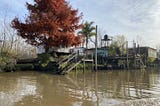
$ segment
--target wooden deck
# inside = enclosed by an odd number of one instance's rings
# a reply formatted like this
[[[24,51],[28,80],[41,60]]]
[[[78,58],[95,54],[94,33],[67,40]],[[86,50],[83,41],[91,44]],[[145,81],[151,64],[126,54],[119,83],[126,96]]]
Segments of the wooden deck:
[[[93,62],[95,60],[91,59],[82,59],[82,61],[87,62]]]

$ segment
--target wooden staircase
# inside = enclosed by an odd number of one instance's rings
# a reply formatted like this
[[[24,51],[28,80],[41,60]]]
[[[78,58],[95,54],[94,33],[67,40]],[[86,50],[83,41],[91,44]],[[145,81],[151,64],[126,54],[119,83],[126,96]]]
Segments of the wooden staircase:
[[[66,74],[72,70],[79,64],[80,64],[83,58],[83,56],[78,55],[80,54],[74,53],[66,57],[58,62],[57,63],[58,68],[57,73],[62,75]]]
[[[139,56],[140,57],[136,57],[136,68],[145,69],[146,67],[143,62],[141,57]]]

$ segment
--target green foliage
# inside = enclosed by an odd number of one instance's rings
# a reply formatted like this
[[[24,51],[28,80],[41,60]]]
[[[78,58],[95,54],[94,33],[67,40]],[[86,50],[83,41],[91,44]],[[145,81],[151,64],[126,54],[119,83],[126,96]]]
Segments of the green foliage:
[[[120,50],[119,49],[118,44],[115,40],[114,43],[113,41],[109,48],[108,53],[109,56],[113,56],[118,55],[120,54]]]
[[[2,52],[1,50],[0,56],[6,58],[15,58],[15,60],[17,56],[14,52],[10,52],[6,50],[6,52],[4,49]]]
[[[47,53],[42,53],[44,54],[39,54],[38,57],[39,61],[40,59],[40,64],[42,67],[46,67],[50,61],[51,59],[51,55]]]
[[[78,65],[77,68],[78,69],[83,69],[83,64],[82,63]]]
[[[155,59],[156,58],[151,57],[147,59],[147,64],[150,65],[154,63]]]
[[[0,57],[0,71],[3,71],[6,65],[6,58]]]
[[[125,49],[126,40],[124,35],[119,35],[115,36],[110,46],[109,51],[109,55],[112,56],[123,54],[126,54],[126,47]]]
[[[94,36],[97,34],[94,32],[96,28],[93,26],[94,22],[88,22],[86,21],[83,25],[83,27],[81,31],[79,31],[79,35],[80,34],[84,36],[86,41],[85,40],[86,44],[86,48],[88,48],[88,44],[90,37]]]
[[[16,70],[33,70],[34,69],[34,65],[32,64],[18,64],[14,67],[16,67]]]
[[[16,60],[13,58],[6,57],[4,56],[5,57],[0,56],[0,71],[14,71],[15,69]]]

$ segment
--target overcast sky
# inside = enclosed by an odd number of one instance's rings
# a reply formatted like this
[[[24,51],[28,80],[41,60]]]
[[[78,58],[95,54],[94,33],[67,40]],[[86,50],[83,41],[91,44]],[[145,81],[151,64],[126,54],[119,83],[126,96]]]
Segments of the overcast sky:
[[[111,36],[120,35],[125,35],[127,39],[127,40],[131,41],[133,40],[138,41],[141,45],[143,42],[143,46],[148,45],[152,47],[154,47],[158,44],[160,44],[160,0],[67,0],[73,7],[74,8],[79,10],[79,12],[82,12],[84,16],[83,15],[83,20],[86,21],[94,21],[96,26],[97,24],[99,28],[103,29],[104,34],[107,34]],[[25,2],[28,1],[28,2],[32,2],[32,0],[1,0],[0,7],[0,20],[2,20],[5,15],[5,14],[7,10],[7,14],[8,20],[12,19],[16,16],[21,17],[25,17],[25,15],[27,11],[25,6]]]

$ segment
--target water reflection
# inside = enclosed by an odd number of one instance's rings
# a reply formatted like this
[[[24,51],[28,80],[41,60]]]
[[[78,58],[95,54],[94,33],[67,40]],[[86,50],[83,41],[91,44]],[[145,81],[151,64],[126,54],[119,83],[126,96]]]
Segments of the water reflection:
[[[160,82],[159,76],[159,72],[151,71],[146,71],[142,70],[134,71],[136,70],[132,71],[117,71],[101,72],[86,74],[85,75],[81,74],[78,75],[75,81],[79,83],[79,86],[83,81],[83,86],[81,85],[82,88],[78,89],[80,90],[75,93],[77,94],[83,89],[81,96],[81,97],[85,98],[83,101],[87,100],[92,102],[93,103],[98,106],[100,105],[109,104],[111,105],[120,103],[120,102],[134,99],[147,98],[159,97],[160,95],[159,91],[160,91],[159,87],[160,85],[159,80]]]
[[[36,85],[36,81],[34,76],[24,77],[26,76],[19,76],[19,78],[15,78],[15,76],[8,73],[4,73],[6,74],[0,75],[0,86],[1,84],[0,89],[0,106],[14,106],[12,105],[16,102],[18,102],[25,96],[29,96],[36,95],[36,89],[37,89]]]
[[[159,71],[153,71],[136,70],[132,71],[116,71],[94,72],[90,72],[80,73],[74,72],[69,75],[63,76],[59,76],[48,74],[41,73],[37,72],[26,72],[4,73],[0,73],[0,106],[101,106],[118,104],[125,101],[138,99],[143,98],[158,98],[160,95],[160,75]]]

